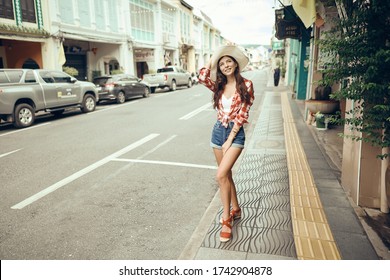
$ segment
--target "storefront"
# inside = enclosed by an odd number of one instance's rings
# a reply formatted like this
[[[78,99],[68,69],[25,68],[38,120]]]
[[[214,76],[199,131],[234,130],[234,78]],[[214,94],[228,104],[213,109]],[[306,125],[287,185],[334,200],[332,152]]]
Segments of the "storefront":
[[[153,49],[139,48],[138,49],[134,49],[134,56],[136,64],[136,73],[137,77],[141,78],[145,74],[149,74],[151,70],[151,72],[156,71],[155,62],[155,52]]]

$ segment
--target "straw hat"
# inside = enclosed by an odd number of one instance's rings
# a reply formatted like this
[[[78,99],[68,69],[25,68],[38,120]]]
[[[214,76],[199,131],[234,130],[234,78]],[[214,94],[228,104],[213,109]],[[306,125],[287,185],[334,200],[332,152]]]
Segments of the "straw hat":
[[[239,67],[240,72],[246,67],[249,62],[249,60],[247,56],[236,46],[230,45],[226,45],[228,46],[222,46],[217,49],[216,49],[211,58],[211,65],[210,78],[214,81],[216,81],[216,77],[218,64],[219,59],[224,56],[230,56],[234,58],[237,62]]]

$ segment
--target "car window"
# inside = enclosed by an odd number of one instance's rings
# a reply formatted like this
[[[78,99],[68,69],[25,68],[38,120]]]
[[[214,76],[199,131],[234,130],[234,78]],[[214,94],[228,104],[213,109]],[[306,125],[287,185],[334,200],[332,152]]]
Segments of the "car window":
[[[0,74],[0,83],[16,83],[20,82],[23,72],[22,70],[8,70],[4,71],[1,71]]]
[[[0,83],[9,83],[9,80],[7,76],[4,71],[1,71],[0,74]]]
[[[40,73],[39,71],[40,77],[45,81],[43,82],[50,83],[54,83],[55,81],[51,74],[49,73],[51,72],[45,71],[41,71]]]
[[[27,71],[25,77],[25,83],[35,83],[37,82],[35,77],[33,71],[29,70],[31,71]]]
[[[55,83],[70,83],[71,77],[66,74],[62,72],[54,71],[51,72],[51,73],[54,79]]]
[[[158,73],[165,72],[173,72],[173,68],[171,67],[167,67],[163,68],[157,70]]]
[[[95,78],[93,81],[94,84],[97,85],[102,86],[106,84],[106,83],[110,83],[111,81],[112,80],[107,77],[102,77],[100,78]]]
[[[132,82],[138,82],[138,78],[134,76],[128,76],[129,80]]]

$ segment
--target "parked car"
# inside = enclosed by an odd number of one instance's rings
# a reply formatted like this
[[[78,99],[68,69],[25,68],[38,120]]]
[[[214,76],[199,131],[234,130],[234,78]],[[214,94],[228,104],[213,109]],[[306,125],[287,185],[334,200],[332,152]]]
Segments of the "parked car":
[[[199,83],[198,74],[195,74],[193,71],[191,74],[192,83],[193,85],[197,85]]]
[[[179,67],[175,66],[169,66],[158,69],[156,74],[145,74],[142,79],[149,84],[152,93],[154,93],[157,88],[168,88],[172,91],[176,90],[177,86],[187,86],[188,88],[192,87],[192,81],[191,74]]]
[[[13,123],[15,127],[20,128],[31,126],[35,120],[35,114],[40,111],[44,111],[49,112],[55,115],[61,115],[67,108],[80,108],[83,112],[87,113],[95,110],[98,99],[98,92],[94,84],[89,82],[79,81],[75,78],[61,71],[40,69],[0,69],[0,121]]]
[[[99,93],[99,101],[106,100],[114,100],[118,103],[121,104],[131,97],[140,96],[149,97],[150,93],[149,85],[140,79],[132,75],[126,74],[117,74],[113,75],[109,75],[97,77],[93,79],[93,83],[97,86]]]

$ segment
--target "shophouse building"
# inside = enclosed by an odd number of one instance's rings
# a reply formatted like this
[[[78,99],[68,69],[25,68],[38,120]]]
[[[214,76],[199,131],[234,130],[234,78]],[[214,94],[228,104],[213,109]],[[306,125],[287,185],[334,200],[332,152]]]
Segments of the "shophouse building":
[[[278,52],[282,52],[282,58],[283,66],[286,70],[284,82],[294,93],[295,98],[305,101],[305,118],[317,111],[309,111],[309,103],[329,102],[318,99],[319,83],[323,78],[322,71],[327,65],[327,58],[317,41],[322,38],[324,33],[332,29],[334,21],[343,16],[345,10],[352,7],[343,6],[352,4],[321,0],[310,0],[303,2],[296,0],[285,0],[282,7],[275,11],[276,26],[280,28],[278,36],[283,35],[281,40],[274,40],[274,42],[283,42],[283,47],[274,48],[274,58]],[[359,206],[373,208],[380,208],[383,212],[388,213],[390,201],[390,186],[388,178],[390,173],[390,167],[386,162],[375,157],[382,152],[379,147],[374,147],[369,143],[361,141],[354,141],[344,137],[343,144],[341,175],[341,185],[353,201]],[[342,117],[355,106],[355,100],[339,100],[338,108]],[[336,91],[346,84],[333,84],[330,91]],[[346,135],[350,134],[350,127],[346,124],[343,131]],[[356,133],[355,137],[360,137],[360,133]],[[301,26],[298,31],[297,26]]]
[[[78,72],[77,78],[81,80],[92,80],[94,76],[109,74],[118,71],[133,74],[141,78],[144,73],[151,73],[168,64],[177,65],[190,72],[196,72],[210,57],[214,49],[225,41],[206,15],[182,0],[93,0],[4,0],[3,8],[0,13],[0,66],[12,68],[47,68],[60,70],[64,66],[76,68]]]
[[[48,54],[49,45],[48,44],[48,38],[50,38],[47,8],[42,0],[31,1],[21,0],[10,1],[2,1],[0,12],[0,68],[20,68],[24,67],[35,68],[42,68],[49,63]]]

